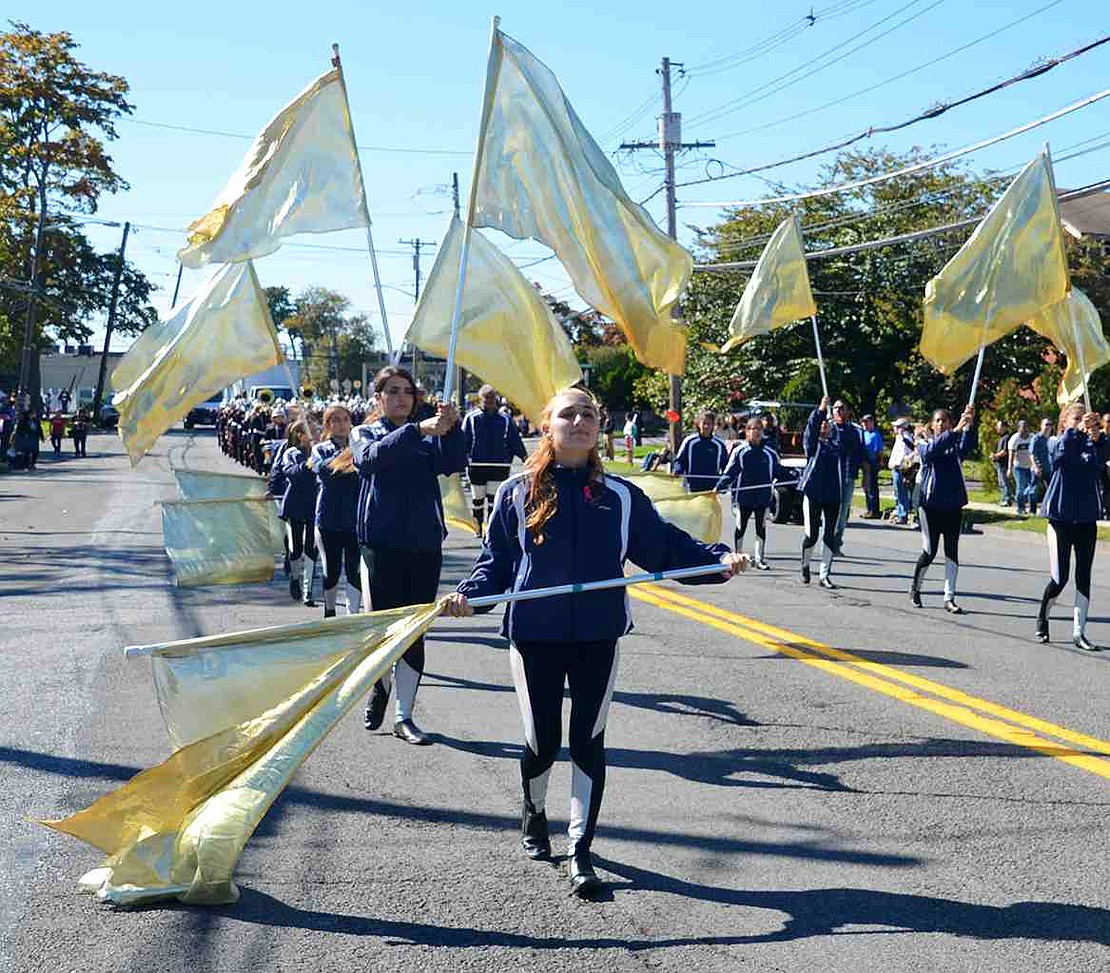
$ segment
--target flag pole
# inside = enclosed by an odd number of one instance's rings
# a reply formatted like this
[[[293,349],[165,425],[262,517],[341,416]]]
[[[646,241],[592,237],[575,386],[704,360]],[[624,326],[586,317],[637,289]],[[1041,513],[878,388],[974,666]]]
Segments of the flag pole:
[[[366,185],[358,152],[345,80],[337,42],[333,43],[331,63],[337,71],[346,110],[347,122],[360,180],[362,184],[362,203],[367,243],[369,251],[373,278],[387,351],[391,362],[396,363],[388,322],[376,253],[372,235],[371,220],[368,207]]]
[[[823,394],[827,398],[829,394],[826,377],[816,315],[812,315],[811,319],[819,368]]]
[[[981,343],[976,362],[968,404],[969,408],[974,406],[980,377],[985,355],[986,344],[985,340]]]
[[[471,181],[468,190],[468,205],[460,256],[458,277],[449,340],[443,396],[443,401],[449,402],[454,389],[456,346],[460,321],[473,223],[477,202],[477,186],[483,160],[486,130],[492,109],[492,100],[497,84],[501,60],[499,50],[498,36],[500,17],[494,16],[492,20],[490,46],[485,87]]]

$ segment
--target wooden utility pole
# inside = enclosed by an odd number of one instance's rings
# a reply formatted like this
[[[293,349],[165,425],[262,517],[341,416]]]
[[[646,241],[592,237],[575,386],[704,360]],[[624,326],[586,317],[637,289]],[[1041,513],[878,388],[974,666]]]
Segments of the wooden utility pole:
[[[119,291],[124,264],[124,257],[131,223],[125,222],[123,228],[122,238],[117,257],[117,265],[115,269],[112,292],[100,364],[96,389],[93,402],[93,422],[99,421],[105,383],[110,341],[114,327],[117,309]]]

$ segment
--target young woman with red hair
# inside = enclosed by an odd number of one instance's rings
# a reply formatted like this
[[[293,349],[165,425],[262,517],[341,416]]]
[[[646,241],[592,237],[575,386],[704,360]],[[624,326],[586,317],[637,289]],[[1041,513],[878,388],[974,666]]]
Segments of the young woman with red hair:
[[[588,392],[573,387],[554,396],[542,413],[540,442],[520,475],[506,480],[497,493],[484,548],[470,576],[446,602],[445,614],[462,617],[473,613],[468,597],[607,579],[621,575],[626,558],[652,572],[721,562],[722,574],[695,581],[723,581],[747,565],[746,555],[731,553],[725,544],[705,545],[660,518],[647,496],[629,481],[604,473],[598,453],[599,406]],[[601,886],[589,857],[605,780],[604,732],[616,674],[618,639],[632,628],[626,591],[617,588],[513,603],[505,612],[502,631],[509,639],[512,674],[524,723],[526,744],[521,761],[523,796],[522,846],[531,859],[547,859],[551,852],[545,808],[548,777],[561,745],[561,711],[564,686],[569,683],[571,702],[569,741],[572,772],[568,870],[574,895],[590,898]]]

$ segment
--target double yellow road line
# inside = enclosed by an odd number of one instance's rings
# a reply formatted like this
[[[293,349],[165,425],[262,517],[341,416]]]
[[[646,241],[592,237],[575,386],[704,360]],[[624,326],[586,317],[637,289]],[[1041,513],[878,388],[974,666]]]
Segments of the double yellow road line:
[[[802,662],[813,667],[1006,742],[1054,758],[1110,780],[1110,743],[968,694],[933,681],[884,664],[874,662],[752,618],[711,605],[656,584],[642,584],[627,589],[637,599]]]

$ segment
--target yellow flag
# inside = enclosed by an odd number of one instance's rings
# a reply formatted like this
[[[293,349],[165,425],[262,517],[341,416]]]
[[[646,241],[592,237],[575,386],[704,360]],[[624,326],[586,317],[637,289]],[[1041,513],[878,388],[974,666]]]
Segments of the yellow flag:
[[[720,351],[725,353],[758,335],[764,334],[797,320],[813,316],[818,312],[811,291],[800,228],[796,217],[789,217],[778,226],[763,251],[746,286],[729,325],[730,336]]]
[[[690,254],[660,231],[643,208],[627,196],[613,167],[570,106],[553,73],[518,42],[495,30],[487,77],[475,197],[474,226],[496,228],[516,238],[531,237],[554,249],[582,298],[619,325],[639,359],[646,365],[680,375],[684,371],[685,331],[670,315],[693,270]]]
[[[981,346],[998,340],[1065,297],[1070,285],[1050,160],[1046,152],[1025,167],[985,217],[962,248],[926,286],[924,305],[924,326],[919,352],[942,373],[950,374],[976,354]]]
[[[268,486],[265,480],[257,476],[201,471],[173,469],[179,491],[184,500],[226,499],[241,499],[249,497],[265,497],[268,493]]]
[[[1066,366],[1057,395],[1058,403],[1063,406],[1082,397],[1085,381],[1078,351],[1078,342],[1082,342],[1083,360],[1087,377],[1096,370],[1110,362],[1110,346],[1104,333],[1099,313],[1087,296],[1080,290],[1072,288],[1065,299],[1049,308],[1027,323],[1030,327],[1049,340],[1066,356]]]
[[[218,268],[195,296],[166,323],[159,325],[157,346],[152,342],[139,343],[127,353],[113,375],[113,386],[118,389],[112,401],[120,413],[118,431],[134,467],[160,436],[195,405],[215,395],[234,381],[280,363],[283,359],[266,300],[250,261]]]
[[[481,533],[473,515],[472,508],[461,483],[460,475],[456,473],[449,476],[440,475],[438,479],[444,512],[444,517],[448,525],[477,536]]]
[[[714,492],[686,493],[681,477],[673,477],[663,473],[652,472],[648,473],[621,474],[623,478],[628,479],[642,490],[650,499],[661,517],[704,543],[716,543],[720,541],[723,522],[723,513],[719,494]]]
[[[267,582],[273,578],[275,553],[282,550],[283,528],[273,501],[264,498],[250,497],[242,499],[220,499],[185,501],[167,501],[162,503],[162,523],[165,548],[174,568],[176,583],[179,587]]]
[[[232,875],[246,843],[291,777],[327,734],[438,616],[440,605],[423,605],[184,641],[158,647],[154,659],[155,685],[175,750],[165,762],[144,772],[72,817],[42,823],[91,844],[109,856],[102,866],[83,877],[81,886],[114,904],[131,905],[172,897],[194,904],[225,904],[238,898]]]
[[[238,262],[277,251],[282,238],[297,233],[318,233],[370,225],[360,168],[342,76],[337,68],[319,77],[277,115],[256,138],[240,166],[216,200],[211,211],[190,225],[187,244],[177,255],[184,267],[197,268],[209,263]]]
[[[543,407],[556,392],[580,380],[581,371],[570,340],[534,286],[528,282],[514,264],[480,233],[472,233],[456,349],[456,362],[482,378],[519,407],[532,423],[537,424]],[[464,228],[459,219],[454,219],[438,253],[405,340],[434,355],[447,357],[453,308],[457,286]]]

